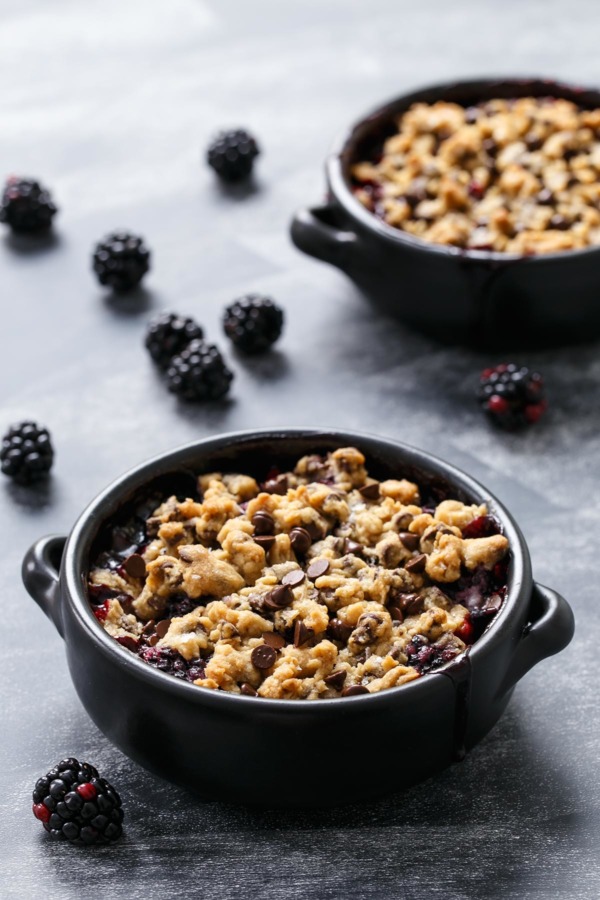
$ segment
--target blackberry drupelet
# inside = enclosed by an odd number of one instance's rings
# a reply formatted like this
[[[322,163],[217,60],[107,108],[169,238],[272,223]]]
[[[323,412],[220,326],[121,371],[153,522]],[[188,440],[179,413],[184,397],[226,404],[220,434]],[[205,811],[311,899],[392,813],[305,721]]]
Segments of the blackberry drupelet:
[[[182,352],[193,339],[204,339],[203,329],[191,318],[171,313],[164,313],[150,322],[146,333],[145,344],[154,362],[162,369],[166,369],[174,356]]]
[[[168,389],[186,401],[201,401],[216,400],[224,396],[228,391],[234,374],[229,370],[216,346],[195,338],[180,354],[172,359],[166,374]]]
[[[223,322],[225,333],[242,352],[249,354],[255,354],[264,352],[272,346],[279,337],[282,331],[284,319],[283,311],[274,301],[267,297],[255,294],[251,294],[237,300],[225,309]]]
[[[31,421],[26,421],[9,428],[8,432],[4,435],[0,452],[0,462],[2,472],[19,484],[29,484],[47,475],[53,463],[54,453],[48,430]]]
[[[96,245],[93,255],[93,269],[102,285],[107,286],[117,292],[127,291],[137,286],[150,267],[150,250],[145,246],[143,238],[124,231],[112,232]]]
[[[63,760],[36,783],[33,793],[33,813],[42,823],[46,831],[54,838],[80,845],[107,844],[116,841],[122,834],[123,813],[119,795],[105,779],[99,777],[97,770],[87,763],[80,763],[75,757]]]
[[[547,404],[544,393],[544,384],[541,375],[524,366],[520,367],[511,363],[485,369],[481,374],[477,397],[482,408],[496,425],[507,430],[515,430],[524,426],[537,422],[546,410]]]
[[[51,227],[53,217],[56,213],[57,209],[48,190],[35,180],[11,176],[6,182],[0,206],[0,222],[9,225],[14,232],[34,234],[46,231]]]
[[[259,155],[260,151],[256,141],[253,136],[243,129],[220,132],[210,145],[207,152],[207,159],[208,163],[222,180],[228,182],[237,182],[250,176],[253,167],[254,159]]]

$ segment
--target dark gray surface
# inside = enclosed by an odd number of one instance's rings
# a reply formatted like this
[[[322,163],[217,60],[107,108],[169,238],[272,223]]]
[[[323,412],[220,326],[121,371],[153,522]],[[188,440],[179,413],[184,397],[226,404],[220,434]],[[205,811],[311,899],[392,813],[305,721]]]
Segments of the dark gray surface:
[[[546,374],[553,411],[539,427],[517,438],[491,433],[472,402],[473,381],[488,357],[439,347],[373,315],[340,273],[297,254],[288,241],[287,224],[295,207],[321,198],[321,162],[335,133],[366,108],[408,87],[459,75],[540,73],[598,83],[597,10],[593,2],[445,2],[275,0],[57,1],[3,0],[0,35],[2,69],[0,171],[39,175],[53,188],[61,208],[54,243],[40,248],[4,239],[0,243],[2,283],[1,430],[14,420],[37,417],[51,428],[58,453],[53,479],[44,490],[1,487],[2,693],[0,893],[7,897],[244,898],[254,896],[324,900],[328,898],[597,898],[600,893],[597,662],[600,631],[596,578],[600,368],[597,346],[525,356]],[[504,720],[467,760],[433,781],[376,805],[316,814],[265,813],[203,804],[148,775],[113,749],[85,716],[69,679],[60,639],[21,587],[19,569],[25,548],[42,533],[67,532],[86,501],[124,469],[168,447],[222,430],[282,424],[353,426],[397,437],[438,453],[478,477],[512,509],[530,542],[536,579],[564,592],[575,609],[579,631],[567,652],[540,665],[519,685]],[[223,303],[248,290],[270,291],[286,308],[289,325],[276,353],[251,363],[233,358],[236,378],[230,402],[218,408],[182,408],[165,392],[141,345],[145,322],[163,306],[196,315],[222,346],[219,318]],[[68,753],[92,760],[120,788],[127,810],[126,838],[115,849],[89,852],[49,843],[30,813],[30,792],[37,776]],[[121,225],[142,231],[154,251],[154,268],[139,296],[115,302],[98,291],[89,271],[89,247],[104,231]],[[255,188],[244,197],[221,192],[200,162],[200,151],[216,127],[240,123],[253,127],[264,146]],[[357,777],[384,778],[395,748],[369,746],[368,735],[357,735],[356,745],[339,751],[357,755]]]

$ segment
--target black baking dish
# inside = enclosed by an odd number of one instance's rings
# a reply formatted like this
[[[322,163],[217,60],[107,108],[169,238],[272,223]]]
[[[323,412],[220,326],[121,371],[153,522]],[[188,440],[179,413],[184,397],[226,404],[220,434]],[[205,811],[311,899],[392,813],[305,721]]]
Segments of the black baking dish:
[[[529,554],[523,536],[505,508],[474,480],[448,464],[404,444],[354,432],[285,429],[231,434],[204,440],[157,457],[122,476],[96,498],[80,516],[69,537],[43,537],[28,551],[23,564],[24,585],[64,637],[71,676],[83,705],[99,728],[124,752],[155,773],[210,798],[239,803],[291,806],[338,805],[396,791],[442,770],[479,742],[501,716],[519,679],[538,661],[563,649],[571,640],[574,624],[570,607],[557,593],[532,581]],[[493,622],[468,653],[435,672],[400,687],[369,695],[316,701],[269,700],[202,689],[158,671],[118,644],[98,625],[87,600],[85,587],[90,555],[104,526],[132,499],[160,480],[185,479],[205,470],[265,471],[273,461],[282,468],[302,455],[354,444],[365,453],[370,470],[378,477],[409,477],[442,496],[445,492],[466,502],[486,502],[512,545],[507,597]],[[382,777],[361,776],[363,761],[376,758]]]
[[[600,247],[530,256],[458,248],[431,243],[390,226],[367,210],[355,197],[352,190],[350,170],[368,148],[388,134],[392,121],[414,103],[447,100],[466,106],[490,99],[535,96],[566,98],[585,108],[600,107],[600,92],[537,78],[491,79],[442,84],[405,94],[361,118],[336,144],[326,162],[327,198],[324,203],[298,211],[291,225],[291,236],[297,248],[346,272],[376,308],[442,341],[502,349],[535,347],[594,339],[600,334]]]

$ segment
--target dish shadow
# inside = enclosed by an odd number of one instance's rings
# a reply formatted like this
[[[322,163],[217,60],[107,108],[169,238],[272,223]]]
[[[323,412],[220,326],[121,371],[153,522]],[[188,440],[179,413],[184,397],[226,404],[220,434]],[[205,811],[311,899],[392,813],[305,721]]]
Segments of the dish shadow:
[[[95,872],[106,890],[128,879],[144,878],[150,856],[155,890],[169,896],[173,871],[180,869],[201,878],[216,867],[220,870],[219,892],[208,897],[237,896],[237,886],[243,885],[249,893],[268,882],[282,886],[269,896],[283,899],[294,884],[306,900],[332,897],[421,900],[443,897],[447,900],[520,900],[527,896],[566,898],[586,896],[582,876],[582,850],[592,859],[598,851],[599,813],[585,811],[569,780],[569,759],[559,766],[533,732],[528,733],[525,713],[514,700],[497,728],[459,764],[405,792],[378,800],[330,810],[296,810],[260,809],[207,802],[152,775],[119,754],[112,772],[128,781],[117,785],[124,795],[126,814],[124,838],[111,848],[92,848],[83,867],[69,865],[73,848],[40,839],[40,857],[50,865],[55,883],[77,888],[89,883],[90,872]],[[357,761],[357,777],[385,778],[385,766],[393,763],[393,748],[372,748]],[[249,867],[249,852],[261,865]],[[81,721],[73,724],[80,742]],[[335,763],[332,759],[331,774],[335,779]]]

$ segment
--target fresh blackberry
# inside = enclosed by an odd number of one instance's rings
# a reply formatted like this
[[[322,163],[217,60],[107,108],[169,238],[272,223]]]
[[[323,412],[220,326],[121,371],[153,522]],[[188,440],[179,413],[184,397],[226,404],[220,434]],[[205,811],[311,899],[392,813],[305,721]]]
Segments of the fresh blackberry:
[[[210,145],[207,152],[207,159],[208,163],[222,180],[228,182],[235,182],[247,178],[251,173],[254,160],[259,154],[260,150],[254,137],[242,128],[221,132]]]
[[[201,401],[216,400],[224,396],[228,391],[234,374],[229,370],[216,346],[196,338],[179,354],[172,359],[166,375],[168,389],[188,401]]]
[[[50,228],[53,216],[57,213],[57,208],[52,200],[50,193],[36,180],[11,176],[6,182],[0,206],[0,222],[9,225],[14,232],[35,234],[46,231]]]
[[[509,430],[513,430],[537,422],[546,410],[547,404],[544,394],[544,384],[541,375],[524,366],[520,367],[511,363],[485,369],[481,374],[477,397],[482,408],[488,416],[497,426]]]
[[[127,291],[137,286],[150,267],[150,251],[145,245],[142,238],[131,233],[123,231],[111,233],[96,245],[93,255],[93,269],[102,285],[107,286],[117,292]]]
[[[0,460],[2,472],[19,484],[28,484],[45,476],[50,471],[53,461],[54,453],[48,430],[31,421],[26,421],[9,428],[8,432],[4,435],[0,452]]]
[[[154,361],[161,369],[166,369],[174,355],[181,353],[193,339],[204,339],[203,329],[191,318],[171,313],[164,313],[150,322],[146,334],[145,345]]]
[[[87,763],[80,763],[75,757],[63,760],[36,783],[33,793],[33,813],[42,823],[45,829],[53,838],[65,840],[78,845],[106,844],[116,841],[122,834],[123,813],[119,795],[105,779],[99,777],[97,770]]]
[[[200,659],[188,661],[175,650],[167,647],[150,647],[142,645],[138,651],[140,658],[155,668],[177,678],[191,682],[204,677],[204,661]]]
[[[268,297],[255,294],[251,294],[237,300],[225,309],[223,323],[225,333],[242,352],[249,354],[266,352],[279,337],[282,331],[284,319],[283,310]]]

